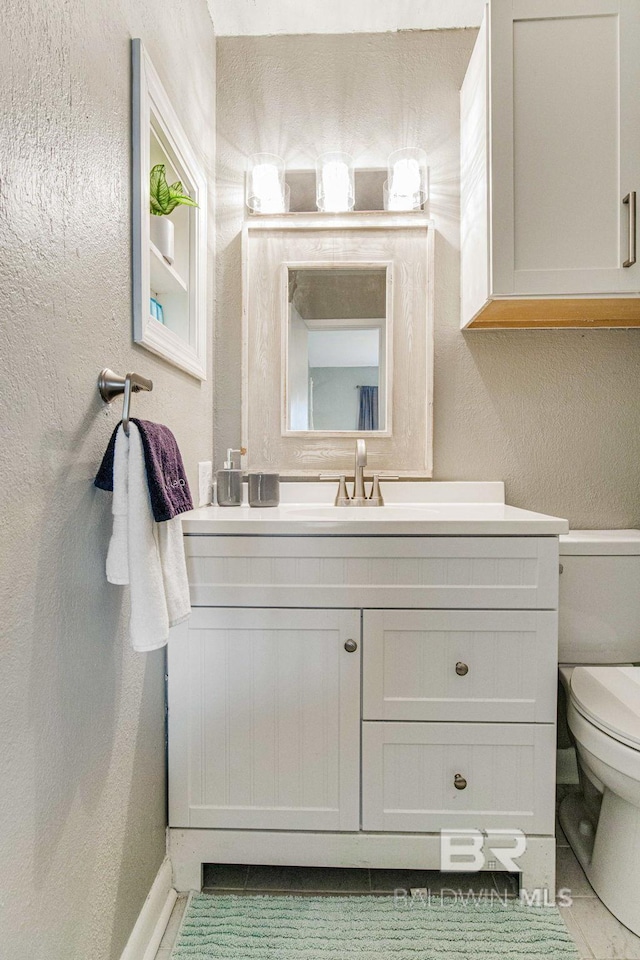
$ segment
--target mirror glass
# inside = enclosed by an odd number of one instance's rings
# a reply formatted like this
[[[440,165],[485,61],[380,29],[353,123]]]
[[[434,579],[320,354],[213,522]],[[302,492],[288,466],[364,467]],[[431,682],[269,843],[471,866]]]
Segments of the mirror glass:
[[[288,295],[286,395],[287,429],[291,431],[334,432],[386,431],[387,365],[387,270],[386,266],[288,268]]]

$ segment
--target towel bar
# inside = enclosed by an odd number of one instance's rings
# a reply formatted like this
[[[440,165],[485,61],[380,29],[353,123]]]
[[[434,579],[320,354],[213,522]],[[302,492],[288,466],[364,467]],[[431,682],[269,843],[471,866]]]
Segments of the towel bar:
[[[122,422],[125,433],[129,436],[129,427],[131,396],[131,392],[148,391],[153,390],[153,382],[133,372],[127,373],[124,377],[115,373],[108,368],[104,368],[101,372],[98,379],[98,389],[103,400],[107,403],[111,403],[117,396],[124,394]]]

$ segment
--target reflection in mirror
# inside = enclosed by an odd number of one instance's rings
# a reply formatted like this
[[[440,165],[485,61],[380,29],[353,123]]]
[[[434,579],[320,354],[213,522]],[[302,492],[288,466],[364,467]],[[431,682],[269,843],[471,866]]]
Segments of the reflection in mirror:
[[[334,432],[386,431],[386,398],[388,394],[386,345],[387,337],[387,266],[331,267],[288,268],[288,289],[286,398],[287,429],[293,431]]]

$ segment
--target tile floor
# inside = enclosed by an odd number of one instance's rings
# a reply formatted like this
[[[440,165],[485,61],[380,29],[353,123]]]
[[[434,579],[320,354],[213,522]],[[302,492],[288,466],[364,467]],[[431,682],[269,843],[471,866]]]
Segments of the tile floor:
[[[500,895],[517,896],[517,884],[505,874],[464,874],[444,875],[430,871],[399,871],[383,870],[246,866],[220,864],[205,866],[203,891],[209,893],[231,893],[243,895],[272,893],[303,894],[388,894],[396,888],[428,887],[434,895],[439,889],[454,888],[477,893],[493,889],[499,891]],[[618,922],[597,898],[568,844],[559,824],[557,824],[557,888],[571,887],[573,904],[560,910],[575,941],[581,960],[640,960],[640,940]],[[169,960],[186,903],[186,896],[180,896],[177,902],[155,960]]]

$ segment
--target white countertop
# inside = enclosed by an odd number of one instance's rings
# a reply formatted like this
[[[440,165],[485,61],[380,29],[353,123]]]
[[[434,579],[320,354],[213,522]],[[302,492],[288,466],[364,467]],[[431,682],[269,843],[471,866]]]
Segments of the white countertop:
[[[498,536],[555,535],[567,533],[570,528],[566,520],[510,506],[504,503],[504,485],[500,482],[481,483],[411,482],[381,483],[385,503],[383,507],[334,507],[333,500],[337,487],[336,482],[310,483],[281,483],[281,504],[274,508],[252,508],[247,504],[237,507],[207,506],[182,514],[183,530],[186,535],[285,535],[448,536]]]

